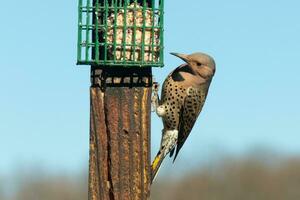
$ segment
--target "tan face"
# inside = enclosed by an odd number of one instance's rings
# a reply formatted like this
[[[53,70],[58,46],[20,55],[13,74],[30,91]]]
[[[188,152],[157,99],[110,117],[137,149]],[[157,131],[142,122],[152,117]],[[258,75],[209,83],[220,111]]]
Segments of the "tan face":
[[[195,53],[188,55],[184,54],[172,53],[171,54],[180,58],[186,62],[194,71],[202,77],[205,78],[213,76],[215,72],[215,63],[213,59],[213,58],[208,55],[201,53]]]

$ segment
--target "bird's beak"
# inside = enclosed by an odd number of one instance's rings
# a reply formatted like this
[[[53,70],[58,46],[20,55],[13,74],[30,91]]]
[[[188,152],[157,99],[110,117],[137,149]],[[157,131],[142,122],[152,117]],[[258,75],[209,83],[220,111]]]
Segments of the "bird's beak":
[[[186,62],[188,62],[188,55],[184,54],[176,53],[170,53],[170,54],[180,58]]]

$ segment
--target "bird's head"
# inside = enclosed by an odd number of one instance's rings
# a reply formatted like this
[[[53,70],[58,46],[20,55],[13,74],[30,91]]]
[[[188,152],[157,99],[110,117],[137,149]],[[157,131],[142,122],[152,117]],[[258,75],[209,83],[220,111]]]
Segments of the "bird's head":
[[[171,53],[171,54],[180,58],[183,60],[192,68],[194,72],[204,78],[212,77],[214,75],[215,71],[215,63],[214,59],[210,56],[206,54],[198,52],[189,55],[177,53]]]

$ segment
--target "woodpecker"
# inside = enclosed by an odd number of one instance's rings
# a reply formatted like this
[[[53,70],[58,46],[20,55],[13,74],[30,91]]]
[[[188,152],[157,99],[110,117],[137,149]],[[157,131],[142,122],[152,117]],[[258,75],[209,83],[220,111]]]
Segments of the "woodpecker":
[[[190,133],[201,111],[206,99],[211,81],[215,73],[215,61],[210,55],[198,52],[189,55],[176,53],[170,53],[182,59],[185,63],[178,67],[168,75],[163,84],[161,94],[161,100],[159,99],[158,92],[158,84],[154,84],[153,90],[152,105],[158,116],[162,118],[163,126],[160,148],[151,166],[152,174],[152,181],[153,181],[158,171],[165,156],[170,153],[171,158],[175,152],[173,163],[174,162],[179,152]]]

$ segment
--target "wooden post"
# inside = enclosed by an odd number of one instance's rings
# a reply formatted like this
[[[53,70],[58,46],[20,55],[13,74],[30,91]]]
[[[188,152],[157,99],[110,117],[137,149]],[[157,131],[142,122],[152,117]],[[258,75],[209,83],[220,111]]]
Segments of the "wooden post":
[[[91,72],[91,79],[92,85],[90,91],[91,112],[90,113],[90,150],[89,173],[89,200],[145,200],[149,198],[150,192],[150,124],[152,72],[150,68],[116,68],[110,67],[102,68],[92,67]]]

